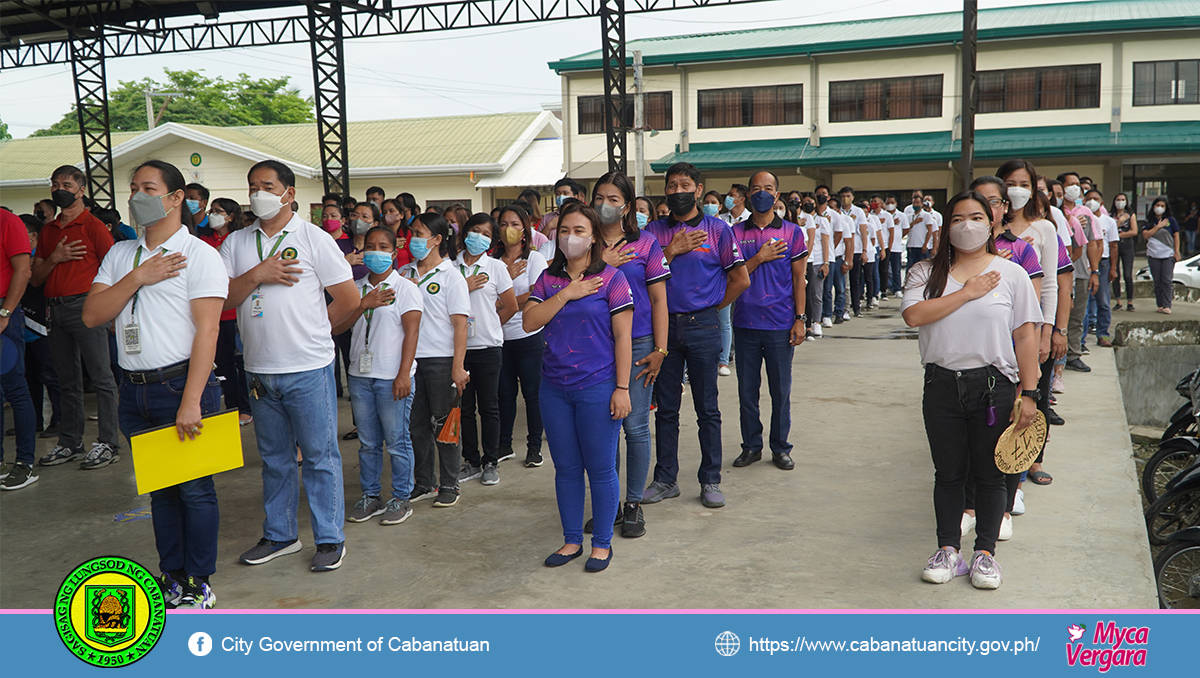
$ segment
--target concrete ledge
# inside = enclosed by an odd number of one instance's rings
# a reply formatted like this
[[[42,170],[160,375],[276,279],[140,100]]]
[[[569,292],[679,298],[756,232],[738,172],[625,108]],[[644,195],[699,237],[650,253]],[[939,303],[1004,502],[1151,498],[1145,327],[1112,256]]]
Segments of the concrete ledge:
[[[1200,301],[1200,288],[1194,288],[1176,284],[1174,287],[1174,297],[1174,301],[1191,302]],[[1153,280],[1134,280],[1134,297],[1138,299],[1145,298],[1154,298]]]
[[[1135,426],[1147,426],[1163,430],[1169,423],[1169,418],[1183,402],[1174,389],[1180,378],[1200,366],[1200,321],[1182,320],[1178,321],[1143,321],[1123,322],[1115,328],[1113,339],[1116,363],[1129,424]]]

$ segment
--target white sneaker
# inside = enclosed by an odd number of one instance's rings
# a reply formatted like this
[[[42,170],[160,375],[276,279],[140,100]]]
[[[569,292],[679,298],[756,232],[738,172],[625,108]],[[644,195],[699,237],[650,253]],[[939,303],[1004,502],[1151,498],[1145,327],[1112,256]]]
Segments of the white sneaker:
[[[1065,393],[1065,385],[1062,376],[1058,375],[1052,376],[1051,389],[1052,393],[1059,394]]]
[[[1002,581],[1001,568],[995,560],[993,556],[985,551],[976,551],[973,555],[969,568],[972,585],[979,589],[998,589]]]
[[[822,320],[821,326],[828,328],[832,328],[833,324],[832,319],[827,317]]]
[[[904,297],[902,292],[896,292],[894,296],[895,299],[900,300]]]
[[[847,321],[851,320],[850,312],[846,310],[843,314],[843,321]]]
[[[976,517],[965,512],[964,511],[961,522],[961,535],[965,535],[975,527],[976,523]]]
[[[730,368],[726,365],[721,365],[718,369],[718,375],[724,377],[731,376],[731,372]]]
[[[1023,499],[1024,497],[1023,489],[1018,489],[1015,496],[1013,509],[1011,512],[1011,516],[1016,516],[1023,515],[1026,511]]]
[[[823,337],[822,325],[821,323],[817,323],[812,326],[811,331],[815,337]]]
[[[1006,541],[1011,539],[1013,535],[1012,519],[1010,514],[1003,517],[999,532],[998,541]]]
[[[939,584],[949,582],[954,578],[968,573],[968,567],[960,552],[948,547],[938,549],[928,562],[922,573],[922,579],[930,583]]]

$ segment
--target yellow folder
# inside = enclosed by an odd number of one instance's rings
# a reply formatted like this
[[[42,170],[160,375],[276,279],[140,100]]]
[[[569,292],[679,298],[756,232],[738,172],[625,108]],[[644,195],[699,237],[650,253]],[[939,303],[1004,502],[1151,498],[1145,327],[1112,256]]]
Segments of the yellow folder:
[[[243,458],[238,414],[235,409],[204,418],[201,433],[193,440],[180,441],[174,424],[157,428],[135,435],[131,439],[134,467],[139,495],[206,476],[243,467]]]

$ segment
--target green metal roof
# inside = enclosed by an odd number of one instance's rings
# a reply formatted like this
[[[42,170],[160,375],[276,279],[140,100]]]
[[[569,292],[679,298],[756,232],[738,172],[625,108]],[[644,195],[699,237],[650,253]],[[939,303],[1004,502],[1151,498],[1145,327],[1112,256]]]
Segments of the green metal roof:
[[[937,45],[950,45],[962,40],[962,12],[935,14],[635,40],[627,43],[626,48],[631,63],[632,51],[640,50],[645,65],[656,65],[738,60]],[[1051,3],[1030,6],[980,9],[978,21],[978,40],[984,41],[1045,36],[1064,36],[1081,34],[1200,28],[1200,0],[1099,0],[1092,2]],[[549,63],[549,67],[558,72],[601,69],[601,52],[593,51]]]
[[[742,170],[785,167],[819,167],[906,164],[959,160],[961,153],[961,142],[951,139],[950,132],[822,138],[820,147],[810,146],[808,138],[691,144],[687,153],[676,152],[651,163],[654,172],[662,172],[676,162],[687,161],[705,171]],[[985,160],[998,160],[1016,157],[1033,158],[1149,154],[1200,153],[1200,122],[1125,123],[1119,133],[1110,133],[1108,124],[985,130],[976,131],[975,158]]]

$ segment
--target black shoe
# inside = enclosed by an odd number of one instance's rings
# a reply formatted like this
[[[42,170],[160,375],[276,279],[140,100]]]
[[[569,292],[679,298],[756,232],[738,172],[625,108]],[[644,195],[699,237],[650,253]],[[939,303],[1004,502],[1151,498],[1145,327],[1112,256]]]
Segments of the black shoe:
[[[619,509],[615,517],[613,525],[615,527],[623,525],[624,521],[624,516],[621,510]],[[593,518],[589,518],[584,525],[584,532],[590,534],[593,532],[594,522]]]
[[[1084,363],[1080,358],[1077,358],[1066,361],[1065,368],[1081,372],[1090,372],[1091,368]]]
[[[735,459],[732,465],[739,468],[749,466],[749,465],[761,460],[762,455],[761,451],[754,451],[746,449]]]
[[[612,559],[614,552],[610,545],[609,551],[610,552],[607,558],[603,560],[589,557],[585,564],[585,571],[590,572],[600,572],[607,568]]]
[[[342,440],[346,441],[358,439],[358,433],[356,428],[345,434],[342,436]]]
[[[841,324],[845,321],[844,320],[842,316],[838,316],[833,319],[833,323],[836,325],[837,324]]]
[[[539,451],[533,450],[529,450],[525,459],[524,465],[528,468],[541,467],[544,462],[542,455]]]
[[[621,527],[621,536],[625,538],[634,538],[642,536],[646,533],[644,515],[639,503],[626,502],[623,507],[623,521]]]
[[[794,463],[789,453],[772,454],[774,464],[782,470],[794,470]]]
[[[578,550],[571,554],[560,554],[556,552],[547,557],[544,562],[546,567],[558,567],[566,564],[582,555],[583,549],[581,545]]]
[[[1052,409],[1048,408],[1046,414],[1047,424],[1060,426],[1065,424],[1065,420]]]
[[[40,439],[56,438],[60,435],[59,428],[59,422],[51,422],[43,431],[39,432],[38,437]]]

